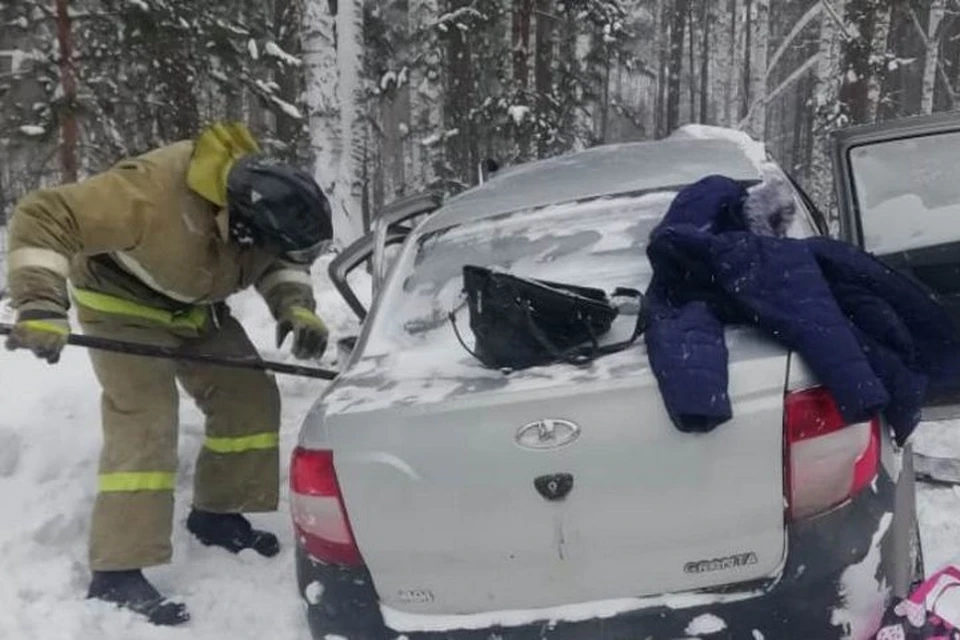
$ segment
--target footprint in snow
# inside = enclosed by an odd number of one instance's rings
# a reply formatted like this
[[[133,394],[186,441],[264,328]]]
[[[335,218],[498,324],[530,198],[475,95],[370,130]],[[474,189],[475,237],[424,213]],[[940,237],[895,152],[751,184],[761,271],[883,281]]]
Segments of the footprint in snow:
[[[19,464],[23,443],[20,434],[10,429],[0,429],[0,478],[4,478],[11,477],[15,474]]]

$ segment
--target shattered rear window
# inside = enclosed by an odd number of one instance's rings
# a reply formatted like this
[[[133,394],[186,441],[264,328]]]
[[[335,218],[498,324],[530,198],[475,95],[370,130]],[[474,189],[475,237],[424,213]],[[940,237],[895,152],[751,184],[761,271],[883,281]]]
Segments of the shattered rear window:
[[[370,340],[384,339],[392,343],[422,342],[438,332],[450,333],[449,312],[457,308],[462,330],[467,330],[468,315],[461,296],[463,266],[467,264],[501,268],[516,275],[604,289],[611,293],[618,285],[644,290],[652,274],[645,252],[650,232],[662,218],[676,194],[672,191],[629,197],[611,197],[528,210],[432,233],[422,238],[397,266],[400,284],[387,293],[382,307],[391,311],[379,319]]]

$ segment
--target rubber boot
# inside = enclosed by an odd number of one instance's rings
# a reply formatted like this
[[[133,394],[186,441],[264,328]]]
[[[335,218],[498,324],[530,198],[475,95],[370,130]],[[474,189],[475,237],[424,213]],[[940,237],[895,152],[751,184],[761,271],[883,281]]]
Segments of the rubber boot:
[[[217,546],[234,553],[247,549],[253,549],[262,556],[269,557],[276,556],[280,549],[277,537],[271,533],[254,529],[246,518],[240,514],[223,514],[204,511],[193,508],[187,520],[187,528],[202,543],[208,546]]]
[[[145,616],[151,623],[161,626],[174,626],[187,622],[190,617],[185,605],[166,600],[143,575],[140,570],[130,570],[126,571],[94,571],[87,597],[111,603]]]

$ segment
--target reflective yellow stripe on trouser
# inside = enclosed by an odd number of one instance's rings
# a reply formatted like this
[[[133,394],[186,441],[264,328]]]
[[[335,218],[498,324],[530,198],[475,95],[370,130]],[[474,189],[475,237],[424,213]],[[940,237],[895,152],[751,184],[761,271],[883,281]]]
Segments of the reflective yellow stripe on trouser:
[[[154,491],[171,490],[175,488],[176,477],[174,473],[158,472],[120,472],[102,474],[98,476],[98,488],[100,493],[117,492]],[[214,438],[209,436],[205,441],[205,447],[216,453],[224,454],[231,453],[242,453],[250,451],[274,449],[279,446],[279,438],[277,433],[264,433],[254,435],[230,438],[226,437]]]
[[[213,452],[222,454],[237,453],[242,453],[250,451],[274,449],[278,447],[279,441],[278,434],[270,432],[246,436],[234,437],[207,437],[205,441],[205,447]]]
[[[103,493],[118,492],[153,491],[171,490],[175,489],[175,474],[164,472],[119,472],[117,473],[106,473],[98,476],[99,491]]]
[[[202,306],[195,306],[182,313],[173,312],[139,303],[115,296],[94,291],[72,288],[73,295],[79,305],[98,312],[115,315],[131,317],[154,322],[172,329],[185,329],[200,332],[208,321],[209,308]]]

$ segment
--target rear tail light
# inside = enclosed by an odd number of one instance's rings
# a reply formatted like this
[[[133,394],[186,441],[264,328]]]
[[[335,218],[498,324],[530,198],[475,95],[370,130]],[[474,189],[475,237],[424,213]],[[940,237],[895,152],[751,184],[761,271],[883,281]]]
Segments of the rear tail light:
[[[872,483],[878,472],[880,445],[880,428],[878,418],[869,422],[847,425],[830,393],[825,388],[816,388],[787,393],[785,400],[785,438],[786,454],[785,477],[790,517],[794,520],[806,518],[826,511],[849,500]]]
[[[291,490],[291,509],[294,527],[298,537],[309,555],[326,563],[355,567],[363,565],[363,560],[356,544],[344,505],[333,462],[333,452],[326,450],[310,450],[297,447],[293,454],[290,474]]]

